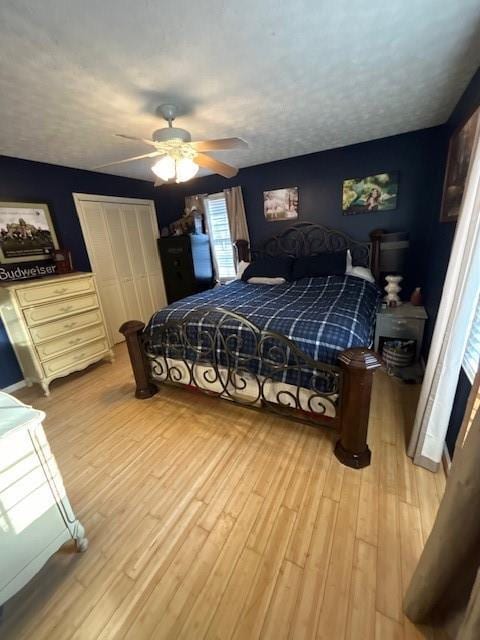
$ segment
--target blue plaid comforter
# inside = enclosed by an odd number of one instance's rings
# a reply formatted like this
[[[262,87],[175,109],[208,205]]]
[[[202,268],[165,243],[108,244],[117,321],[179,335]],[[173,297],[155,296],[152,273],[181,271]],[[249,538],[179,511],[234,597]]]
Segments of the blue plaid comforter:
[[[158,328],[168,322],[182,320],[188,314],[206,307],[221,308],[240,314],[260,328],[279,333],[289,338],[305,353],[315,360],[325,363],[336,364],[338,355],[345,349],[357,346],[370,346],[372,341],[374,320],[379,291],[374,284],[353,276],[330,276],[314,278],[305,278],[279,285],[254,285],[238,280],[230,284],[188,297],[172,304],[154,314],[145,330],[152,352],[178,358],[165,342],[165,333]],[[270,375],[271,371],[268,363],[254,356],[254,345],[249,343],[247,331],[244,339],[239,340],[237,350],[243,366],[255,374]],[[201,329],[215,321],[215,314],[209,314],[203,320],[194,313],[188,323],[189,343],[201,342]],[[189,349],[182,357],[192,360],[200,359],[195,350]],[[286,372],[282,379],[293,384],[298,384],[298,379]],[[229,320],[231,333],[238,333],[238,323]],[[218,362],[225,360],[221,353],[217,353]],[[222,346],[218,345],[217,352],[221,352]]]

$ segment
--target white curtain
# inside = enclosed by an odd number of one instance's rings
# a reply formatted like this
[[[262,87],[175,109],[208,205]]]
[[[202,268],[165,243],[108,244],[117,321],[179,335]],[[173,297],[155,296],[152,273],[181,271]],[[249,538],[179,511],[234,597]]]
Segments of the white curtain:
[[[431,470],[436,470],[441,459],[465,347],[474,313],[480,282],[480,138],[478,130],[474,146],[462,204],[432,341],[408,453],[414,458],[414,462]]]
[[[250,243],[249,235],[243,199],[242,191],[240,186],[224,189],[225,200],[228,214],[230,232],[232,243],[234,243],[238,240],[245,240]]]

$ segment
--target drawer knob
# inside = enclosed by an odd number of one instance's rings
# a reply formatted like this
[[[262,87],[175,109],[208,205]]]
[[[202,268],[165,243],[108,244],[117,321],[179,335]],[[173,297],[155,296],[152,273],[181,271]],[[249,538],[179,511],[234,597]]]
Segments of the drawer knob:
[[[75,322],[72,322],[68,323],[64,325],[66,329],[70,329],[73,328],[78,324]]]
[[[69,344],[73,345],[76,344],[81,341],[81,338],[78,337],[69,341]]]
[[[54,290],[54,293],[58,295],[60,295],[66,292],[67,290],[67,288],[61,288]]]
[[[67,312],[71,310],[73,308],[72,305],[67,305],[69,306],[61,307],[60,311],[61,310],[63,312]]]

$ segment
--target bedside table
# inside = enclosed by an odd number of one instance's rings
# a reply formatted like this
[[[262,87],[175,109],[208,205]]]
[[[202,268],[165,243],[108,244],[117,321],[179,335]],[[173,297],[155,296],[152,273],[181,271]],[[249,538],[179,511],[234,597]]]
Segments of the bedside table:
[[[408,302],[396,307],[379,307],[376,316],[376,323],[374,345],[375,351],[380,352],[385,339],[416,340],[416,349],[415,360],[418,361],[420,357],[425,321],[428,317],[424,307],[422,306],[415,306]]]
[[[85,551],[88,544],[84,529],[76,517],[66,494],[61,475],[49,446],[42,424],[45,414],[4,393],[0,392],[0,553],[0,607],[30,580],[65,542],[74,539],[77,551]]]

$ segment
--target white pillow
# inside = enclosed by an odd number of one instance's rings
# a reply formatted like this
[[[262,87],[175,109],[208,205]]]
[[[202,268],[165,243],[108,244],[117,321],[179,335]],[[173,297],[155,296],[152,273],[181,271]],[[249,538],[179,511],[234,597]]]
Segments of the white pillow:
[[[275,285],[284,284],[286,281],[286,279],[282,277],[250,277],[247,282],[250,284],[256,284]]]
[[[243,274],[246,269],[250,264],[249,262],[244,261],[240,261],[237,268],[236,279],[241,279]]]
[[[352,262],[352,258],[350,250],[348,248],[347,252],[346,265],[346,275],[354,276],[363,279],[375,284],[375,279],[370,269],[366,267],[358,266],[353,267]]]
[[[353,267],[352,262],[352,258],[351,254],[350,249],[347,249],[346,260],[346,274],[347,274],[351,271]]]

